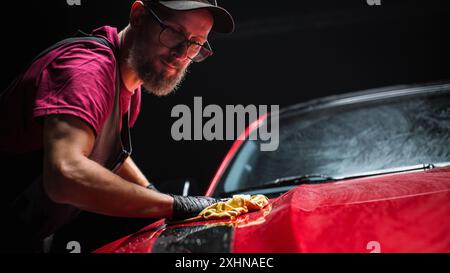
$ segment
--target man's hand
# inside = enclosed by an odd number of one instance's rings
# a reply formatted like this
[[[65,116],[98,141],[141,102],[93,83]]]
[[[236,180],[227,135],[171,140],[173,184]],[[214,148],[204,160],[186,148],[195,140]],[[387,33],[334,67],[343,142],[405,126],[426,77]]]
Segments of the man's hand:
[[[229,199],[216,199],[211,197],[199,196],[186,196],[170,195],[174,198],[173,207],[173,212],[172,216],[170,220],[182,220],[194,217],[198,215],[202,210],[211,205],[221,201],[225,201]]]

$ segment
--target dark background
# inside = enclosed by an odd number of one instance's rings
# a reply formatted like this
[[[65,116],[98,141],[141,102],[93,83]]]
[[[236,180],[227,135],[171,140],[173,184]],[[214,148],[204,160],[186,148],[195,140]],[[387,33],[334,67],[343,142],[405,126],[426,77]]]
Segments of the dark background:
[[[236,32],[231,35],[212,34],[209,39],[216,55],[202,63],[193,65],[182,87],[173,95],[163,98],[144,94],[140,116],[132,132],[134,153],[133,158],[151,181],[164,190],[180,190],[180,183],[186,179],[196,183],[191,194],[203,194],[224,156],[231,145],[232,141],[173,141],[170,134],[172,123],[177,119],[169,117],[173,106],[182,103],[193,107],[193,96],[202,96],[204,105],[249,104],[277,104],[281,107],[328,95],[396,84],[417,83],[450,79],[450,44],[447,38],[449,31],[450,11],[444,1],[428,0],[381,0],[381,6],[369,6],[365,0],[332,1],[328,0],[289,1],[225,0],[218,2],[233,14],[236,22]],[[37,53],[53,43],[70,35],[78,29],[88,31],[103,25],[110,25],[122,29],[127,25],[132,0],[81,0],[81,6],[69,6],[65,0],[44,1],[10,1],[2,3],[2,37],[3,50],[1,88],[5,87]],[[148,224],[151,220],[122,219],[96,216],[85,212],[79,219],[56,236],[56,250],[65,251],[66,241],[77,240],[81,243],[83,251],[92,250],[110,241],[124,236]]]

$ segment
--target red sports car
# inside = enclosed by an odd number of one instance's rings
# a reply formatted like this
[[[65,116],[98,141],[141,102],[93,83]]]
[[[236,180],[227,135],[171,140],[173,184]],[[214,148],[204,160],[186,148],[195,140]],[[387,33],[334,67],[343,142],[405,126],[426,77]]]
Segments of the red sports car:
[[[211,182],[206,195],[220,197],[236,194],[264,194],[270,198],[270,203],[262,210],[242,215],[232,220],[203,221],[170,225],[164,219],[154,223],[133,234],[100,248],[95,252],[183,252],[238,252],[450,252],[450,83],[435,83],[424,85],[391,87],[329,97],[293,106],[279,112],[279,146],[276,151],[260,152],[258,140],[236,140]],[[262,122],[251,125],[245,133],[246,137]]]

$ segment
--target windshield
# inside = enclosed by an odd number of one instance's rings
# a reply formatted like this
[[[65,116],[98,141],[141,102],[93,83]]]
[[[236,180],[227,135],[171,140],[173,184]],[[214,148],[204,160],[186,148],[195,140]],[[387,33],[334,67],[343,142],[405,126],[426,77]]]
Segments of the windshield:
[[[248,140],[243,144],[219,182],[213,195],[218,195],[264,184],[278,178],[306,174],[321,174],[334,177],[351,175],[357,173],[428,163],[448,162],[450,158],[450,90],[442,90],[438,92],[430,92],[411,95],[404,95],[346,103],[337,103],[307,111],[303,109],[281,113],[279,122],[280,134],[278,150],[269,152],[260,151],[258,141]],[[266,194],[274,189],[269,189]]]

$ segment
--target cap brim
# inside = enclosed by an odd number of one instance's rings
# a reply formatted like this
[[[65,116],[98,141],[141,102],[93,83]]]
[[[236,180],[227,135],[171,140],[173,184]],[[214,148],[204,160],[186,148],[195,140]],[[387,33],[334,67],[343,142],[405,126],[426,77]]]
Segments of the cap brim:
[[[190,10],[203,9],[207,9],[211,12],[213,16],[214,22],[212,29],[212,31],[223,33],[230,33],[234,31],[234,21],[232,17],[228,11],[220,7],[215,6],[210,4],[194,1],[160,1],[159,3],[168,8],[172,10],[184,10],[182,11]]]

